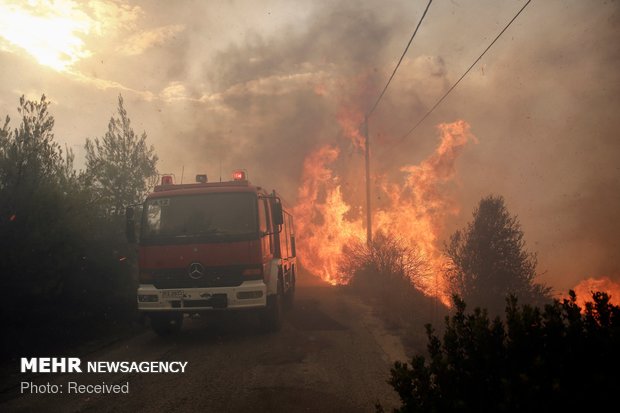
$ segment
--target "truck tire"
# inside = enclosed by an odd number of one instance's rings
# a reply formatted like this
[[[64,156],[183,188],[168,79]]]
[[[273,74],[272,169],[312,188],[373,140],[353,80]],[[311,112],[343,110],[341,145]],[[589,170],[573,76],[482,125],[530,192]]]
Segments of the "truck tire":
[[[151,326],[154,332],[158,335],[162,337],[169,336],[179,332],[181,329],[183,321],[183,313],[175,313],[173,314],[154,314],[150,316],[150,320]]]

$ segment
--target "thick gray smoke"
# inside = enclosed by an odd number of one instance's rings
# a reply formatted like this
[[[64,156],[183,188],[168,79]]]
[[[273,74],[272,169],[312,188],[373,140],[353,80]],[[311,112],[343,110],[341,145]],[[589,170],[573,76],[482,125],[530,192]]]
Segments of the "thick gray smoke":
[[[620,221],[614,217],[620,209],[618,161],[619,100],[618,5],[614,2],[537,2],[532,5],[450,97],[411,137],[400,138],[458,77],[518,9],[483,0],[475,7],[469,3],[435,4],[386,96],[369,122],[373,147],[373,172],[397,178],[401,165],[417,163],[429,154],[437,143],[435,124],[464,118],[481,143],[468,148],[458,163],[459,178],[451,192],[461,206],[461,214],[448,224],[445,236],[465,223],[480,197],[490,193],[505,195],[510,210],[521,218],[529,248],[538,252],[543,280],[563,291],[585,276],[619,276]],[[165,145],[167,152],[188,170],[205,168],[216,179],[221,159],[225,176],[233,167],[245,167],[255,181],[281,190],[290,201],[295,198],[304,158],[313,150],[326,143],[340,145],[342,152],[338,167],[346,197],[352,202],[359,202],[363,196],[362,153],[344,136],[338,118],[344,110],[362,113],[370,107],[392,69],[422,11],[422,4],[392,3],[389,7],[371,3],[350,2],[334,6],[326,4],[312,11],[299,27],[292,25],[266,36],[247,32],[245,40],[220,49],[196,71],[212,88],[211,94],[185,83],[190,96],[203,97],[203,102],[184,104],[183,114],[162,112],[163,125],[175,145]],[[194,68],[196,56],[183,51],[179,59]],[[199,40],[192,38],[192,51]]]
[[[399,179],[401,165],[418,163],[432,152],[437,142],[436,124],[463,119],[469,123],[480,144],[468,146],[457,163],[458,178],[449,190],[462,211],[447,224],[445,236],[465,223],[480,198],[491,193],[504,195],[511,212],[519,215],[530,249],[539,252],[539,270],[547,273],[541,278],[561,291],[573,286],[583,277],[605,275],[620,278],[620,221],[616,216],[620,208],[619,134],[620,84],[620,9],[617,1],[534,1],[446,101],[410,137],[401,138],[477,57],[524,2],[483,0],[475,2],[453,1],[434,2],[419,33],[385,97],[370,120],[374,174]],[[93,76],[114,80],[135,91],[121,90],[136,129],[145,129],[160,154],[162,172],[174,172],[178,181],[183,170],[186,183],[197,173],[207,172],[212,180],[227,179],[234,168],[247,168],[251,181],[279,190],[294,204],[305,156],[326,143],[339,146],[341,153],[337,166],[346,199],[356,204],[363,196],[363,152],[344,136],[338,118],[368,110],[390,74],[424,8],[426,2],[390,1],[386,2],[276,2],[179,5],[175,2],[144,2],[141,6],[152,25],[181,25],[184,30],[138,56],[122,56],[111,51],[79,69]],[[2,54],[4,84],[1,96],[12,96],[14,86],[30,94],[40,91],[61,102],[55,110],[59,135],[70,135],[80,124],[73,115],[81,109],[83,135],[102,135],[119,89],[109,88],[93,99],[87,84],[37,80],[24,69],[25,61]]]

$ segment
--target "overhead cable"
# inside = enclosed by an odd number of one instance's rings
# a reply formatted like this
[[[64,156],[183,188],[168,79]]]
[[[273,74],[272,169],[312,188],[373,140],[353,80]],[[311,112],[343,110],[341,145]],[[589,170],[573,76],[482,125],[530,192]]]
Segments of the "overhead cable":
[[[378,105],[385,93],[388,87],[397,71],[413,40],[416,35],[421,24],[424,19],[431,4],[433,0],[429,0],[429,1],[411,37],[398,62],[385,86],[380,94],[378,98],[372,107],[365,116],[368,117],[372,114]]]
[[[413,127],[396,142],[396,144],[400,143],[416,129],[443,101],[455,88],[471,70],[482,58],[486,53],[504,33],[530,3],[533,0],[528,0],[524,5],[508,23],[499,33],[489,45],[482,53],[469,67],[463,74],[447,91],[426,113]]]

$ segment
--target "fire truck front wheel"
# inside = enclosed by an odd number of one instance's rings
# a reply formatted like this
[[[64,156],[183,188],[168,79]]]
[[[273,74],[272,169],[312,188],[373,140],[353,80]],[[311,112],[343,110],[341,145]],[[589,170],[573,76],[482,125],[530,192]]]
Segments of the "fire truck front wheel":
[[[182,326],[183,320],[183,313],[174,313],[172,314],[154,314],[150,315],[150,322],[152,328],[156,334],[162,337],[171,335],[176,333],[180,331]]]

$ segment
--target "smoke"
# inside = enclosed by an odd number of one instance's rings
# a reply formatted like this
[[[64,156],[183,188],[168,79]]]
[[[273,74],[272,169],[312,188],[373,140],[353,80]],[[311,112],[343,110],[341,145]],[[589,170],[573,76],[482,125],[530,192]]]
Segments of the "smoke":
[[[331,164],[344,200],[352,207],[347,216],[358,220],[363,199],[363,154],[359,144],[347,137],[340,120],[361,115],[370,108],[390,74],[425,6],[420,2],[282,2],[274,0],[258,4],[238,2],[196,2],[184,7],[172,2],[143,2],[126,9],[135,14],[131,25],[115,25],[116,37],[100,40],[101,48],[75,67],[88,77],[123,84],[126,90],[104,82],[95,86],[68,76],[33,70],[29,60],[0,51],[0,63],[4,69],[0,93],[3,112],[12,111],[20,92],[31,96],[45,92],[57,105],[51,109],[56,117],[56,135],[72,144],[103,134],[120,90],[136,130],[145,130],[159,153],[161,172],[172,172],[187,183],[197,173],[208,173],[210,180],[227,179],[233,168],[247,168],[251,182],[278,189],[291,204],[296,204],[305,158],[328,144],[340,154]],[[419,164],[430,156],[438,144],[436,125],[464,119],[480,143],[466,147],[455,164],[455,177],[447,189],[459,214],[447,215],[438,242],[466,223],[480,198],[491,193],[504,195],[510,212],[519,216],[529,249],[538,252],[542,280],[563,291],[585,277],[606,275],[617,281],[620,276],[619,245],[620,175],[618,170],[620,66],[620,13],[617,1],[559,1],[533,2],[454,92],[410,137],[402,137],[466,69],[521,6],[523,2],[482,0],[475,2],[434,2],[409,52],[380,105],[370,119],[373,189],[379,195],[380,182],[403,182],[401,166]],[[380,208],[386,201],[375,197],[372,202]],[[137,38],[141,44],[123,45]]]
[[[383,179],[399,180],[401,166],[417,164],[432,153],[437,143],[435,124],[465,118],[481,143],[465,151],[457,164],[457,177],[451,192],[462,212],[453,218],[447,217],[443,238],[466,222],[480,197],[492,193],[505,195],[510,211],[520,216],[530,251],[538,251],[542,280],[561,290],[574,286],[581,277],[602,274],[620,276],[618,260],[620,223],[614,216],[620,208],[617,156],[620,151],[617,114],[620,57],[614,41],[618,39],[618,8],[616,2],[600,3],[596,9],[577,2],[551,2],[532,5],[450,97],[411,137],[401,138],[473,60],[517,9],[482,1],[478,7],[455,4],[434,6],[386,95],[370,121],[373,175],[377,184]],[[340,181],[343,199],[354,208],[347,214],[357,220],[363,200],[363,155],[358,143],[346,138],[340,119],[345,111],[362,115],[374,102],[422,11],[398,1],[389,7],[357,3],[321,4],[309,12],[300,26],[288,25],[269,35],[247,32],[243,39],[213,53],[210,61],[187,71],[206,79],[213,92],[186,84],[187,94],[199,100],[183,105],[184,114],[161,114],[173,138],[165,150],[176,165],[218,173],[220,161],[226,175],[233,167],[247,167],[252,180],[278,189],[294,204],[305,158],[323,145],[337,145],[340,155],[332,165]],[[372,200],[379,207],[384,200],[376,198]],[[182,52],[191,62],[195,55]],[[467,21],[480,22],[474,28]]]

